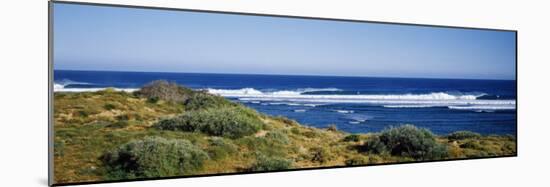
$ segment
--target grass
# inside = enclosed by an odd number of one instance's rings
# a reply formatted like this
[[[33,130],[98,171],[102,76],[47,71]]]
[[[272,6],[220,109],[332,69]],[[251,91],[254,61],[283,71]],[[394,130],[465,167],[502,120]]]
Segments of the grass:
[[[244,106],[207,93],[194,91],[168,85],[169,88],[184,91],[166,92],[183,94],[175,98],[185,97],[185,100],[167,100],[160,97],[151,97],[138,93],[129,93],[110,90],[95,92],[69,93],[54,93],[54,165],[55,181],[61,183],[176,175],[198,175],[203,174],[277,170],[297,168],[308,168],[351,165],[366,165],[374,163],[390,163],[430,159],[475,158],[485,156],[516,155],[515,136],[479,136],[461,132],[444,136],[438,136],[412,126],[400,130],[396,129],[376,133],[362,134],[351,134],[332,128],[320,129],[302,125],[295,121],[282,116],[274,117],[262,114]],[[445,154],[435,156],[429,151],[439,147],[445,147]],[[166,121],[178,121],[159,128]],[[122,157],[130,155],[134,158],[129,160]],[[165,165],[153,164],[166,161]],[[396,143],[410,141],[404,144]],[[190,157],[184,155],[196,155]]]

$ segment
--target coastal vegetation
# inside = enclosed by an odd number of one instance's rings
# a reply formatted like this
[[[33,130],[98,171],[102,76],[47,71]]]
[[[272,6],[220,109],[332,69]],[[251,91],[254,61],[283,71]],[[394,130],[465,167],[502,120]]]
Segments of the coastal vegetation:
[[[279,170],[336,166],[365,165],[388,163],[516,155],[516,141],[514,136],[496,135],[482,135],[472,132],[460,131],[445,135],[436,135],[428,130],[410,125],[395,126],[376,133],[352,134],[338,130],[335,125],[325,129],[311,127],[282,116],[271,116],[263,114],[245,106],[206,92],[193,90],[167,81],[154,81],[135,92],[131,93],[110,89],[94,92],[80,92],[76,93],[56,92],[54,96],[54,178],[57,183],[62,183],[191,175]]]

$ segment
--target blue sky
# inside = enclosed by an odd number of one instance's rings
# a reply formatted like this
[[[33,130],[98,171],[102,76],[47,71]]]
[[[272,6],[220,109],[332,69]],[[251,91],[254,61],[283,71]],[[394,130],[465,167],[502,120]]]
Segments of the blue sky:
[[[515,79],[515,33],[511,32],[444,28],[318,20],[220,14],[190,12],[64,4],[56,3],[54,7],[54,70],[77,70],[137,71],[266,74],[319,75],[389,77],[462,78],[473,79]]]

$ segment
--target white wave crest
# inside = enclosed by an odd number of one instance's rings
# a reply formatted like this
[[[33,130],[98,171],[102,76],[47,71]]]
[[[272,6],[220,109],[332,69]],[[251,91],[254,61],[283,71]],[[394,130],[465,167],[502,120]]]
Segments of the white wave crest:
[[[209,88],[205,90],[210,93],[228,97],[252,96],[269,96],[267,95],[276,96],[295,96],[300,95],[303,93],[309,92],[324,91],[341,91],[340,89],[334,88],[304,88],[293,90],[284,90],[269,92],[263,92],[259,90],[253,88],[231,89],[215,89]]]
[[[139,90],[138,88],[114,88],[110,87],[100,88],[65,88],[62,86],[61,86],[54,84],[54,92],[95,92],[103,90],[110,88],[116,91],[133,92]]]
[[[287,90],[271,92],[264,92],[257,90],[253,88],[245,88],[241,89],[206,89],[210,93],[220,95],[225,97],[262,98],[271,98],[278,99],[282,98],[303,99],[371,99],[394,100],[474,100],[486,94],[468,95],[452,95],[447,93],[441,92],[437,92],[426,94],[382,94],[360,95],[337,95],[333,94],[329,95],[302,95],[303,91],[296,90],[296,91]],[[324,90],[322,89],[316,89],[319,90]]]
[[[352,110],[334,110],[335,112],[347,114],[350,113],[354,113],[354,111]]]
[[[305,89],[292,91],[288,90],[269,92],[264,92],[251,88],[245,88],[241,89],[230,90],[218,89],[206,89],[210,93],[226,97],[237,98],[241,101],[256,101],[267,102],[271,105],[292,105],[297,106],[306,104],[323,104],[350,103],[380,105],[387,108],[415,108],[438,107],[456,107],[451,109],[458,109],[461,107],[469,107],[474,110],[477,107],[483,109],[491,108],[495,110],[515,109],[516,100],[497,100],[477,99],[487,94],[482,93],[474,94],[453,94],[442,92],[436,92],[424,94],[371,94],[349,95],[328,94],[312,95],[302,94]]]
[[[383,105],[383,107],[388,108],[426,108],[433,107],[437,107],[440,105]]]
[[[474,105],[472,106],[448,106],[449,109],[464,110],[514,110],[516,106],[512,105]]]

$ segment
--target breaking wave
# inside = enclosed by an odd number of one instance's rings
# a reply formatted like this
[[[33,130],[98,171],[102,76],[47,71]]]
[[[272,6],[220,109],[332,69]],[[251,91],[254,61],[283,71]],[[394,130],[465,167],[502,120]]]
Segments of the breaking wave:
[[[417,108],[440,107],[449,107],[449,109],[477,110],[481,109],[504,110],[515,109],[516,101],[511,99],[506,100],[484,99],[478,99],[487,95],[486,93],[466,94],[458,93],[436,92],[421,94],[358,94],[354,95],[334,94],[325,94],[311,95],[303,93],[314,91],[339,90],[335,88],[317,89],[313,88],[292,90],[262,91],[252,88],[245,88],[241,89],[205,89],[210,93],[231,98],[236,98],[241,101],[254,101],[267,102],[274,105],[278,104],[293,105],[303,105],[307,103],[311,105],[322,103],[324,104],[350,103],[380,105],[386,108]]]

